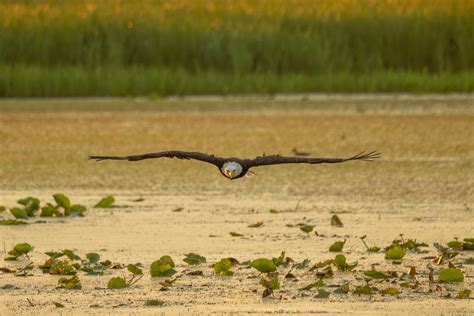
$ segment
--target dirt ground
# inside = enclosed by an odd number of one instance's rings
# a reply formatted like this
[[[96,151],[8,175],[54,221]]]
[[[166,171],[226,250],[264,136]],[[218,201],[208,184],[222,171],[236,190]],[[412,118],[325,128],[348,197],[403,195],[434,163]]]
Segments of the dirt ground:
[[[93,314],[299,314],[323,313],[336,314],[474,314],[472,299],[455,299],[459,289],[474,289],[474,266],[462,265],[465,279],[461,284],[428,284],[429,263],[437,272],[447,264],[439,266],[431,261],[438,254],[432,243],[445,244],[454,238],[474,238],[474,97],[390,97],[380,98],[343,96],[333,99],[233,99],[147,101],[127,100],[0,100],[0,206],[14,207],[19,197],[36,196],[44,203],[53,201],[51,195],[60,192],[88,208],[85,217],[47,219],[36,217],[23,226],[0,226],[1,257],[17,243],[28,242],[35,247],[30,257],[35,266],[30,277],[18,277],[0,271],[0,315],[62,313]],[[294,270],[297,281],[282,278],[288,268],[280,268],[281,289],[275,291],[274,298],[262,299],[258,272],[244,265],[236,266],[234,277],[220,277],[213,274],[212,264],[222,258],[233,257],[242,262],[262,257],[275,258],[283,251],[297,263],[310,258],[311,264],[335,257],[328,249],[333,242],[347,239],[343,252],[349,262],[358,261],[355,272],[335,272],[335,277],[326,281],[325,289],[331,292],[347,280],[352,288],[365,284],[363,272],[375,264],[377,270],[397,272],[399,276],[416,266],[418,287],[412,290],[387,281],[371,282],[381,289],[393,286],[402,292],[397,296],[341,294],[331,294],[329,298],[315,298],[317,290],[304,291],[298,290],[317,279],[313,270]],[[336,165],[286,165],[255,168],[256,176],[231,181],[224,178],[215,167],[198,162],[166,159],[137,162],[95,162],[86,160],[88,155],[122,155],[176,149],[206,152],[224,156],[254,157],[263,153],[290,155],[293,146],[314,156],[349,156],[364,150],[378,150],[384,154],[381,160],[372,163],[352,162]],[[146,275],[133,287],[122,290],[107,290],[107,282],[111,277],[128,275],[126,269],[110,270],[103,276],[88,276],[79,272],[82,290],[56,289],[58,277],[43,273],[36,267],[48,259],[44,252],[68,248],[82,257],[89,252],[95,252],[117,264],[142,263]],[[359,237],[366,234],[369,245],[387,246],[400,235],[428,244],[425,253],[408,253],[398,265],[384,259],[384,252],[368,254]],[[181,276],[168,291],[161,291],[160,280],[149,277],[149,265],[163,255],[171,255]],[[191,251],[207,257],[207,264],[189,266],[181,260]],[[104,195],[115,195],[116,207],[107,210],[92,207]],[[297,228],[298,223],[313,224],[319,236],[312,233],[308,236]],[[160,307],[144,307],[147,299],[159,299],[166,303]],[[474,254],[466,250],[452,262],[458,265]],[[1,261],[0,266],[12,268],[25,265],[26,259],[17,263]],[[330,226],[330,218],[337,213],[344,227]],[[185,273],[202,269],[204,276],[192,276]],[[264,225],[255,229],[247,226],[262,220]],[[0,219],[13,218],[6,210],[0,214]],[[52,302],[62,302],[65,308],[56,308]],[[242,233],[243,237],[232,237],[229,232]],[[1,289],[11,283],[17,289]]]

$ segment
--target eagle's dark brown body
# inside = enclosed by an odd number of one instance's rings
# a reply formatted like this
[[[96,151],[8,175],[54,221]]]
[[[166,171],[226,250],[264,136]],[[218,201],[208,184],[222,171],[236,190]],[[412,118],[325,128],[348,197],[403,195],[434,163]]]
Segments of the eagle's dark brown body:
[[[218,167],[222,175],[230,179],[237,179],[242,177],[253,167],[278,164],[299,163],[313,164],[330,163],[340,163],[353,160],[368,161],[379,158],[381,154],[376,151],[365,153],[363,152],[357,155],[347,158],[324,158],[302,157],[287,157],[278,155],[260,156],[253,159],[244,159],[233,157],[227,158],[210,155],[198,152],[176,151],[164,151],[162,152],[150,153],[138,155],[124,156],[89,156],[89,159],[100,161],[105,160],[118,160],[137,161],[147,159],[160,158],[167,157],[165,158],[191,159],[206,162],[214,165]]]

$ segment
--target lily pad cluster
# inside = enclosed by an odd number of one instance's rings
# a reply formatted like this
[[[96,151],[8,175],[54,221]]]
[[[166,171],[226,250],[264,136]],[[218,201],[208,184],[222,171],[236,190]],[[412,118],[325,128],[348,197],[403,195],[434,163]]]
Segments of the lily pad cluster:
[[[251,261],[250,266],[258,271],[263,274],[260,279],[259,284],[265,288],[263,292],[262,297],[273,296],[274,291],[280,288],[279,273],[276,269],[281,266],[286,266],[293,260],[285,260],[286,256],[285,252],[282,252],[279,257],[270,259],[264,258],[259,258]]]
[[[258,279],[255,285],[263,287],[262,297],[275,297],[275,292],[286,296],[289,291],[288,283],[299,284],[299,279],[313,278],[310,282],[296,287],[294,297],[312,296],[318,299],[325,299],[334,295],[379,296],[401,296],[410,291],[441,291],[442,287],[446,288],[446,298],[452,295],[446,285],[450,288],[456,284],[462,284],[466,278],[464,264],[470,264],[468,258],[462,261],[455,257],[464,252],[469,253],[473,238],[466,238],[461,241],[450,242],[446,245],[434,244],[440,255],[423,257],[427,264],[423,271],[417,271],[420,266],[407,268],[394,263],[398,260],[405,260],[405,256],[411,254],[424,254],[426,245],[409,239],[404,241],[403,237],[393,242],[385,248],[385,254],[378,254],[385,257],[385,268],[379,268],[375,262],[370,269],[360,269],[358,262],[348,260],[344,254],[338,253],[332,258],[312,263],[309,258],[297,263],[283,251],[278,257],[268,258],[262,257],[240,263],[237,259],[230,257],[223,258],[211,265],[214,276],[231,277],[246,269],[252,268],[259,274],[249,277]],[[69,248],[59,251],[46,252],[48,259],[39,267],[44,273],[61,276],[56,287],[73,290],[82,288],[80,275],[96,275],[113,274],[112,269],[122,269],[126,268],[128,272],[126,276],[112,276],[107,283],[107,288],[115,290],[131,287],[137,283],[145,274],[142,264],[113,264],[108,260],[102,261],[99,254],[91,252],[81,257]],[[201,277],[205,275],[201,267],[207,264],[207,258],[197,253],[191,252],[184,255],[183,261],[189,268],[178,268],[171,256],[165,255],[150,264],[149,272],[151,278],[160,278],[161,290],[170,290],[177,280],[188,276]],[[1,273],[13,273],[17,276],[29,277],[34,267],[31,259],[34,248],[26,242],[17,244],[9,251],[4,260],[28,261],[25,267],[17,269],[0,267]],[[451,296],[460,299],[471,297],[471,289],[458,288],[457,295]],[[404,255],[396,255],[396,259],[387,258],[390,251],[395,252],[399,251]],[[149,306],[162,305],[162,301],[157,300],[156,304],[150,301]],[[429,287],[420,284],[422,280],[428,281]],[[387,264],[392,265],[398,269],[387,268]],[[199,266],[199,270],[188,270]],[[343,245],[346,241],[340,241]]]
[[[19,206],[10,208],[10,213],[16,219],[0,219],[0,225],[23,225],[28,224],[27,220],[36,216],[45,217],[65,217],[84,216],[87,209],[84,205],[71,203],[70,198],[64,194],[60,193],[52,195],[54,202],[48,202],[42,206],[40,200],[35,197],[28,197],[18,200],[17,202]],[[99,201],[94,207],[97,208],[107,208],[112,207],[115,202],[115,198],[112,196],[106,196]],[[0,205],[0,213],[6,212],[6,207]]]

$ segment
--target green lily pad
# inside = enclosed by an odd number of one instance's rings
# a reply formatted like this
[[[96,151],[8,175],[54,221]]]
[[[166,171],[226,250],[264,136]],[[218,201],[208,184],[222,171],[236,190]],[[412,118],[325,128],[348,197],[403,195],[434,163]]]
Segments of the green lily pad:
[[[333,215],[331,219],[331,224],[332,226],[343,227],[343,224],[339,217],[337,215]]]
[[[406,252],[406,250],[400,246],[394,245],[395,246],[391,246],[386,252],[385,259],[393,260],[397,260],[402,258],[405,256]]]
[[[64,215],[67,216],[85,216],[82,214],[86,211],[86,207],[82,205],[76,204],[75,204],[70,207],[70,208],[65,210]]]
[[[19,257],[23,255],[27,255],[33,248],[30,244],[26,243],[18,243],[20,244],[16,244],[13,249],[7,253],[13,257],[8,257],[4,259],[7,261],[11,261],[15,260]]]
[[[339,271],[345,271],[346,265],[347,265],[346,261],[346,257],[343,255],[336,255],[334,262]]]
[[[344,255],[340,254],[338,256],[337,254],[333,262],[335,264],[339,271],[350,271],[354,269],[358,264],[357,262],[354,262],[350,264],[347,263],[346,258]],[[330,263],[330,261],[329,261],[321,263],[321,264]]]
[[[27,214],[26,210],[19,208],[14,208],[10,209],[11,214],[16,218],[23,219],[28,219],[28,212]]]
[[[265,273],[273,272],[276,271],[276,266],[273,260],[268,259],[264,258],[254,259],[250,264],[250,266],[256,269],[260,272]]]
[[[40,209],[40,203],[39,199],[31,197],[26,197],[28,198],[18,200],[17,202],[25,207],[24,208],[24,209],[30,217],[34,216],[34,212]]]
[[[108,285],[107,284],[108,289],[120,289],[125,288],[127,287],[127,283],[125,279],[121,277],[114,277],[109,280]]]
[[[382,289],[382,294],[390,295],[391,296],[398,295],[400,292],[400,290],[394,287],[390,287],[388,288],[387,288],[383,290]]]
[[[82,259],[71,250],[67,249],[64,249],[63,252],[63,254],[67,256],[69,259],[74,260],[78,260]]]
[[[257,228],[262,226],[264,222],[262,221],[258,221],[258,222],[248,225],[249,228]]]
[[[470,251],[474,250],[474,242],[472,238],[466,238],[462,244],[462,249],[465,250],[472,250]]]
[[[185,259],[184,257],[183,261],[190,265],[196,265],[207,262],[206,261],[206,258],[195,253],[187,253],[189,254],[185,254]]]
[[[103,198],[93,207],[98,208],[107,208],[112,206],[115,201],[115,198],[112,196],[108,196]]]
[[[218,262],[214,264],[214,270],[215,274],[220,275],[231,276],[235,273],[234,272],[229,270],[232,268],[232,262],[227,258],[223,258]]]
[[[376,279],[388,279],[389,277],[390,276],[380,271],[374,270],[367,270],[369,271],[365,271],[364,274],[365,276]]]
[[[53,302],[53,304],[54,304],[56,308],[62,308],[65,306],[61,303],[57,302]]]
[[[58,285],[60,288],[71,289],[81,289],[81,286],[82,288],[79,278],[76,276],[74,276],[70,278],[60,278],[58,281]]]
[[[272,260],[277,267],[281,265],[285,262],[285,253],[283,250],[278,258],[273,258]]]
[[[43,217],[58,217],[63,215],[58,211],[59,206],[53,206],[52,204],[48,203],[46,205],[41,208],[41,211],[40,216]]]
[[[87,253],[86,256],[86,258],[90,261],[88,262],[95,263],[99,262],[100,258],[100,255],[96,253]]]
[[[6,207],[4,206],[0,206],[0,213],[4,212],[5,210],[6,212]]]
[[[445,283],[458,282],[463,282],[464,280],[464,276],[461,270],[457,268],[446,268],[448,269],[443,269],[439,272],[438,276],[438,280],[441,282]]]
[[[234,237],[240,237],[245,236],[243,234],[236,232],[230,232],[230,235]]]
[[[29,253],[33,248],[30,244],[26,243],[21,243],[16,245],[15,244],[14,250],[19,253],[24,254]]]
[[[304,226],[300,226],[300,230],[301,230],[306,233],[308,234],[313,231],[313,230],[315,226],[316,225],[302,225]]]
[[[158,260],[153,262],[150,267],[150,273],[152,277],[169,277],[176,273],[176,270],[172,269],[176,266],[175,265],[171,257],[169,256],[163,256]]]
[[[77,272],[75,267],[68,262],[69,261],[55,259],[51,265],[49,272],[50,274],[69,275],[73,275]]]
[[[454,240],[447,243],[447,245],[448,247],[458,249],[462,249],[462,245],[463,243],[457,240]]]
[[[468,299],[470,297],[471,291],[470,289],[462,289],[464,290],[460,290],[457,295],[457,298],[466,299]]]
[[[267,277],[262,277],[260,280],[260,284],[267,289],[273,290],[272,291],[280,288],[280,284],[277,276],[269,276]]]
[[[368,285],[360,286],[355,286],[357,287],[353,290],[353,294],[362,295],[373,295],[375,292],[373,288],[367,284]]]
[[[54,194],[53,197],[57,204],[65,209],[65,210],[70,208],[71,207],[71,203],[68,197],[63,194],[59,193],[58,194]]]
[[[129,272],[130,272],[135,275],[142,275],[143,273],[142,269],[140,269],[137,265],[131,264],[129,264],[127,268]]]
[[[338,241],[332,244],[329,249],[330,252],[341,252],[346,242],[346,240],[342,241]]]

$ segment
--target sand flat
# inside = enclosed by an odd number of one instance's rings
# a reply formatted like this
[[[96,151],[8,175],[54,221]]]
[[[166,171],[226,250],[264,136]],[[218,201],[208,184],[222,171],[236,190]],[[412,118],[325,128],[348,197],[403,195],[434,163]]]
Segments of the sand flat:
[[[333,112],[329,107],[277,108],[270,111],[246,105],[239,111],[229,110],[225,100],[221,108],[199,112],[194,109],[179,111],[102,111],[80,110],[43,111],[29,110],[0,112],[0,205],[13,207],[18,199],[27,196],[38,196],[43,203],[53,201],[51,195],[58,192],[66,193],[73,202],[87,205],[88,211],[84,218],[47,219],[35,218],[25,227],[0,226],[0,238],[7,251],[18,242],[30,242],[35,248],[31,256],[35,265],[42,264],[47,257],[43,252],[68,248],[83,256],[88,252],[98,252],[102,258],[125,264],[141,262],[146,272],[142,280],[129,290],[104,290],[111,275],[127,275],[126,270],[113,270],[102,276],[80,276],[83,290],[73,291],[56,289],[58,277],[45,274],[35,267],[32,277],[23,278],[0,272],[0,286],[11,283],[20,289],[0,290],[0,314],[70,312],[83,313],[164,314],[213,313],[253,314],[372,313],[466,314],[473,313],[472,300],[453,300],[460,288],[474,289],[474,271],[472,265],[464,265],[465,282],[438,288],[427,283],[429,257],[437,254],[433,242],[445,243],[456,237],[473,237],[474,181],[474,113],[468,104],[450,106],[449,101],[435,107],[417,106],[416,98],[401,112],[406,100],[397,105],[375,111],[373,102],[365,108],[359,99],[357,109],[338,105]],[[379,270],[396,272],[400,275],[415,266],[419,274],[419,290],[403,289],[398,297],[380,296],[332,295],[327,299],[314,298],[316,289],[303,296],[298,289],[314,281],[316,275],[306,270],[296,271],[298,282],[285,280],[273,299],[262,300],[258,272],[239,265],[233,278],[214,277],[211,264],[224,257],[234,257],[242,261],[263,257],[276,257],[283,251],[297,262],[309,257],[313,263],[335,257],[327,250],[334,241],[347,239],[343,254],[351,261],[358,261],[357,273],[338,272],[326,284],[335,286],[345,280],[354,285],[365,284],[360,273],[376,263]],[[304,166],[279,166],[255,168],[256,176],[233,181],[223,178],[215,167],[197,162],[165,159],[133,163],[88,161],[87,156],[93,154],[129,154],[172,149],[197,150],[225,156],[252,157],[263,153],[289,155],[293,147],[321,156],[348,156],[363,150],[379,149],[384,158],[374,163],[356,162],[338,165]],[[408,253],[399,266],[386,261],[383,253],[368,254],[358,237],[366,235],[369,244],[386,246],[400,235],[428,243],[427,254]],[[148,275],[149,264],[164,254],[173,256],[179,274],[184,274],[169,291],[158,291],[162,286]],[[190,268],[181,260],[188,251],[206,256],[208,264]],[[91,208],[100,198],[108,194],[115,195],[117,207],[110,209]],[[294,226],[301,222],[314,224],[319,235],[306,235]],[[143,307],[146,299],[160,299],[166,302],[164,307]],[[330,217],[337,213],[344,224],[342,228],[330,226]],[[190,276],[185,273],[201,269],[205,276]],[[474,254],[466,252],[456,258],[458,263]],[[53,301],[63,302],[64,310],[55,309]],[[247,227],[258,220],[265,223],[259,228]],[[244,237],[231,237],[230,231],[240,232]],[[0,266],[14,267],[16,263],[2,262]],[[385,282],[376,285],[383,289],[391,284]],[[171,212],[178,207],[184,207],[182,212]],[[280,213],[270,214],[269,209],[276,209]],[[11,218],[5,211],[0,218]]]

